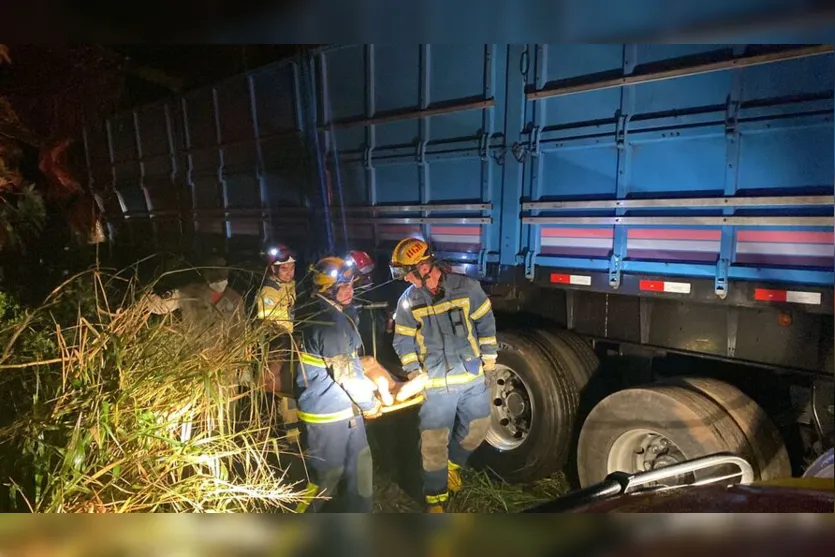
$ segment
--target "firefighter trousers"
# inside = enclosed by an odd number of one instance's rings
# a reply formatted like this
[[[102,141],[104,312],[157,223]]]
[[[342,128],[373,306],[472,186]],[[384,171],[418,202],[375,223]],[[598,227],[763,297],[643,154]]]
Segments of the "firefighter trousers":
[[[305,495],[311,497],[301,502],[297,508],[298,512],[314,511],[318,513],[329,499],[334,499],[340,483],[344,484],[339,499],[340,507],[347,512],[358,513],[369,513],[373,511],[372,494],[372,455],[367,439],[364,421],[360,416],[346,420],[320,424],[301,422],[302,443],[306,450],[305,461],[310,478]]]
[[[454,466],[463,466],[473,451],[483,442],[489,426],[490,404],[489,392],[483,377],[468,384],[427,390],[425,400],[419,412],[420,447],[424,492],[427,504],[444,503],[448,498],[448,468],[450,463]]]

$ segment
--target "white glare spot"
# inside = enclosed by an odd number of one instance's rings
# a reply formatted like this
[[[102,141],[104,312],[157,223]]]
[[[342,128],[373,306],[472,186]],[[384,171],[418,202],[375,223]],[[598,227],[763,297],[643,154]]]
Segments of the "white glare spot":
[[[348,259],[347,261],[346,259],[346,264],[349,266],[354,266],[354,261],[352,259]]]
[[[331,277],[336,278],[338,273],[337,272],[336,270],[331,270],[329,274],[330,274]]]
[[[276,248],[270,248],[269,251],[269,255],[273,256],[277,256],[278,254],[278,249]]]
[[[410,305],[408,301],[409,300],[404,300],[401,304],[401,305],[403,308],[404,309],[409,309]]]

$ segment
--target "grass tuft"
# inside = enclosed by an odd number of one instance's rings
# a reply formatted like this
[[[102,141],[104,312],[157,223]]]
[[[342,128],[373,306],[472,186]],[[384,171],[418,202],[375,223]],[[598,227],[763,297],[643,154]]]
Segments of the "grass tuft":
[[[3,404],[0,426],[0,448],[8,465],[1,470],[15,508],[37,512],[239,512],[289,510],[300,499],[301,487],[287,480],[279,457],[291,449],[275,434],[276,415],[270,399],[257,386],[265,355],[264,340],[271,333],[249,324],[233,329],[220,325],[216,335],[198,334],[175,316],[152,316],[143,297],[148,291],[130,280],[91,270],[67,281],[53,292],[42,307],[28,313],[8,305],[0,331],[0,385],[9,396]]]

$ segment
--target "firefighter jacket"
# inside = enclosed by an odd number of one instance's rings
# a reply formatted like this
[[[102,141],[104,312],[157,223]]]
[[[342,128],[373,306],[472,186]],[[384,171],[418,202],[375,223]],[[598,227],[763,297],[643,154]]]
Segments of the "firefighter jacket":
[[[296,294],[295,281],[281,282],[269,277],[258,292],[256,302],[257,318],[264,321],[274,323],[284,328],[289,332],[293,332],[294,307],[296,300]]]
[[[359,356],[362,343],[357,328],[357,312],[351,307],[341,309],[336,304],[317,294],[310,305],[316,310],[300,324],[301,352],[299,358],[299,370],[295,375],[296,396],[300,420],[310,423],[327,423],[351,418],[363,411],[373,410],[376,404],[374,383],[365,377]]]
[[[443,275],[440,293],[434,297],[427,289],[410,286],[400,297],[395,313],[395,332],[393,344],[405,371],[409,373],[424,369],[429,375],[428,388],[438,388],[467,383],[482,375],[481,358],[495,358],[497,353],[495,320],[490,301],[477,281],[462,275],[447,273]]]

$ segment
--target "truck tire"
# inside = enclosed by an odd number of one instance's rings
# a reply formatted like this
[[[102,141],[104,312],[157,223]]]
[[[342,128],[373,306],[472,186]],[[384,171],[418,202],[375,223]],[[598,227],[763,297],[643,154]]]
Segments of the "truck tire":
[[[539,345],[541,349],[553,363],[555,367],[563,368],[567,370],[577,393],[580,393],[588,382],[590,376],[587,364],[573,346],[564,340],[559,333],[540,329],[535,329],[524,333],[527,338]]]
[[[632,473],[657,468],[701,456],[722,452],[734,453],[754,464],[755,453],[744,432],[726,410],[711,398],[685,384],[655,384],[649,386],[626,389],[609,395],[593,408],[582,426],[577,449],[577,470],[580,483],[583,487],[602,481],[608,474],[617,471]]]
[[[559,358],[554,358],[541,348],[541,344],[522,334],[501,331],[498,335],[499,348],[496,371],[488,374],[488,385],[494,401],[491,413],[491,424],[485,442],[473,453],[472,462],[475,467],[491,470],[508,482],[526,483],[550,475],[564,465],[571,445],[572,429],[577,409],[577,393],[571,373]],[[513,437],[513,426],[520,423],[528,428],[521,438]],[[513,420],[509,425],[501,421],[509,418]]]
[[[787,449],[777,428],[758,404],[734,386],[715,379],[699,378],[687,378],[682,380],[688,385],[710,398],[727,412],[743,432],[753,452],[753,459],[751,463],[758,478],[762,480],[767,480],[791,477],[792,471]]]
[[[588,343],[575,333],[567,330],[558,330],[554,332],[558,335],[557,336],[571,347],[585,364],[587,372],[587,376],[589,379],[596,374],[600,367],[600,362],[594,350]]]

